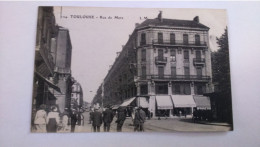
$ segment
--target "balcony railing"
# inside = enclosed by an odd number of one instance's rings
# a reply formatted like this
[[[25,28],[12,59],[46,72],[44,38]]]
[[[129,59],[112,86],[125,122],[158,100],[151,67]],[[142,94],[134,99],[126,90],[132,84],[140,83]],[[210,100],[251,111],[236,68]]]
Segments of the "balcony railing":
[[[152,42],[152,44],[165,45],[180,46],[207,46],[207,43],[203,41],[190,41],[186,42],[182,40],[162,40],[154,39]]]
[[[205,63],[205,59],[203,58],[194,58],[193,60],[193,64],[196,65],[204,65]]]
[[[210,80],[210,76],[194,75],[148,75],[144,76],[140,76],[140,79],[143,80],[149,79],[160,80],[167,80],[182,81],[206,81]]]
[[[167,58],[165,57],[155,57],[155,63],[158,64],[166,64],[167,62]]]

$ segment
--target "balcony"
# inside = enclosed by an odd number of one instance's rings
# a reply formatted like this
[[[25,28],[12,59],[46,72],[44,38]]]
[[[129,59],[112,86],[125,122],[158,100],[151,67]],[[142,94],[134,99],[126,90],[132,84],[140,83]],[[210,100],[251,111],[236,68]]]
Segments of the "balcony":
[[[167,58],[165,57],[155,57],[155,64],[157,65],[161,64],[160,65],[164,64],[163,65],[167,63]]]
[[[141,75],[140,80],[145,80],[149,79],[148,80],[152,79],[156,81],[192,81],[207,82],[211,79],[210,76],[194,75],[145,75],[147,76],[142,76]]]
[[[194,58],[193,61],[194,66],[204,66],[205,64],[205,59],[203,58]]]
[[[198,47],[206,47],[207,45],[207,43],[203,41],[190,41],[186,42],[182,40],[162,40],[154,39],[152,42],[153,45],[157,45],[168,46],[183,46]]]

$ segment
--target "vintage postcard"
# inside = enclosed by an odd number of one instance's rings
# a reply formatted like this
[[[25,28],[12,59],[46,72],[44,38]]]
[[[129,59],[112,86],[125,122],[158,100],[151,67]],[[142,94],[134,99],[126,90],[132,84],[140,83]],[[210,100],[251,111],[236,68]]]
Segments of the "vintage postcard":
[[[231,131],[233,127],[231,92],[227,16],[226,10],[210,9],[131,8],[105,8],[83,7],[62,7],[57,6],[53,7],[38,7],[37,29],[35,49],[35,55],[31,126],[31,132],[49,133],[76,132],[173,132],[177,131],[196,132]]]

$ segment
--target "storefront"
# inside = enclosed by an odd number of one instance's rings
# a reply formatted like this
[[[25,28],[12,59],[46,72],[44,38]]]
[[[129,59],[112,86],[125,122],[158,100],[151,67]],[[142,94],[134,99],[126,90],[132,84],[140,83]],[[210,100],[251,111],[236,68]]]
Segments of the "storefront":
[[[196,105],[195,103],[192,95],[171,95],[171,98],[173,102],[174,107],[173,112],[172,111],[173,116],[191,116],[193,112],[193,108],[197,106]]]

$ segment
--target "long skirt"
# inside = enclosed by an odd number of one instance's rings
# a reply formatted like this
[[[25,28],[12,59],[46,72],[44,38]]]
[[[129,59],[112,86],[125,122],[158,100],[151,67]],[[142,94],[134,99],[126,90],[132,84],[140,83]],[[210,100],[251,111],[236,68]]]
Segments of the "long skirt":
[[[55,118],[50,118],[49,123],[47,125],[47,132],[57,132],[57,126],[58,128],[57,123]]]
[[[36,131],[34,132],[41,133],[46,133],[46,124],[36,124],[35,127],[36,127]]]

